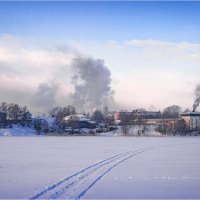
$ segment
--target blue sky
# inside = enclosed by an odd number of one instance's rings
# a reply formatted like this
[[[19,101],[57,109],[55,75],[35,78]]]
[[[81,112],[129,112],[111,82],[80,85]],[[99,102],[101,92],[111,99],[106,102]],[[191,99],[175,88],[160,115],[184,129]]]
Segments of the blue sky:
[[[72,74],[68,67],[74,57],[81,55],[102,59],[111,72],[112,80],[112,88],[115,92],[115,99],[120,108],[132,109],[140,107],[157,110],[173,104],[178,104],[184,108],[191,107],[195,98],[194,89],[200,82],[199,76],[200,72],[200,2],[172,2],[101,2],[36,2],[0,2],[0,101],[16,102],[31,107],[31,99],[41,83],[58,90],[56,98],[57,105],[64,105],[69,101],[68,97],[73,91],[73,87],[70,83]]]
[[[13,34],[21,37],[25,36],[38,37],[42,37],[54,39],[58,38],[62,40],[116,40],[120,41],[127,40],[134,38],[141,39],[154,39],[168,41],[182,41],[199,42],[200,38],[200,16],[199,12],[200,8],[200,2],[0,2],[0,34]]]

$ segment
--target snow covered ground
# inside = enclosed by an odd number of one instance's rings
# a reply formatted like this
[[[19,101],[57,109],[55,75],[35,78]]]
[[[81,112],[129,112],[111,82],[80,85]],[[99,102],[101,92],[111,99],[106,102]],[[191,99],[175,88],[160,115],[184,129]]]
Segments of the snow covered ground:
[[[84,137],[75,136],[73,137],[45,137],[35,136],[33,137],[0,137],[0,199],[19,199],[23,198],[42,199],[71,198],[96,199],[100,198],[105,199],[146,198],[171,198],[176,199],[193,198],[200,199],[200,137],[97,137],[88,136]]]
[[[0,128],[0,136],[30,136],[35,135],[35,130],[31,128],[26,127],[22,127],[15,125],[11,128]]]

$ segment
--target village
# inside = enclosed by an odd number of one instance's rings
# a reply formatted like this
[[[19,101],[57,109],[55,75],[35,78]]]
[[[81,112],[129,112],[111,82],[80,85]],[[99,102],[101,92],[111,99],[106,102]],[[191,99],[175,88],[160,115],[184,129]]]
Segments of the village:
[[[25,107],[21,107],[16,104],[9,104],[14,106],[15,108],[5,109],[6,102],[1,104],[0,117],[0,129],[11,129],[14,127],[26,127],[34,129],[36,135],[92,135],[106,133],[117,133],[120,135],[134,135],[138,136],[153,135],[152,132],[158,135],[199,135],[200,133],[200,112],[185,110],[187,111],[182,112],[180,107],[176,105],[170,106],[161,111],[148,111],[144,109],[137,109],[130,111],[120,110],[122,111],[109,111],[106,106],[103,111],[95,110],[92,114],[86,113],[78,113],[74,107],[69,105],[65,107],[55,107],[49,112],[49,116],[33,116],[31,112]]]

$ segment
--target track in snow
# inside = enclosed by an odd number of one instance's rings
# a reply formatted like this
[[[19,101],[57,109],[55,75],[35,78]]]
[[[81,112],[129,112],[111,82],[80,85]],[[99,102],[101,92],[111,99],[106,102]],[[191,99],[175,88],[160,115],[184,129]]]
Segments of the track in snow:
[[[92,186],[104,176],[115,167],[120,164],[134,156],[153,149],[153,147],[149,147],[147,148],[139,149],[135,151],[132,151],[116,155],[96,163],[60,181],[49,186],[43,190],[33,195],[30,199],[39,199],[37,198],[46,199],[78,199],[82,197]]]

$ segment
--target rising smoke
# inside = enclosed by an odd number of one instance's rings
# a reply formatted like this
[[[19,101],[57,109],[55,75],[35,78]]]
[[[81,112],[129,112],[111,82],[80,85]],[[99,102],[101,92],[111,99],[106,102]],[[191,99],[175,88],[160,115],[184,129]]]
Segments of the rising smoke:
[[[71,66],[75,74],[72,77],[71,82],[74,86],[75,91],[72,95],[72,98],[75,106],[81,111],[92,111],[95,109],[101,109],[105,106],[107,106],[109,100],[114,98],[113,97],[113,92],[111,89],[111,73],[109,69],[105,66],[104,61],[100,59],[95,59],[90,57],[84,58],[85,57],[81,57],[77,58],[74,58],[72,62]]]
[[[46,83],[40,83],[37,90],[33,96],[32,101],[32,105],[36,107],[38,107],[42,109],[49,108],[52,106],[54,106],[56,102],[55,97],[57,93],[58,89],[58,85],[57,85],[53,83],[50,84]]]
[[[193,106],[193,112],[195,112],[200,103],[200,85],[197,85],[197,86],[195,90],[196,101],[195,99]]]

